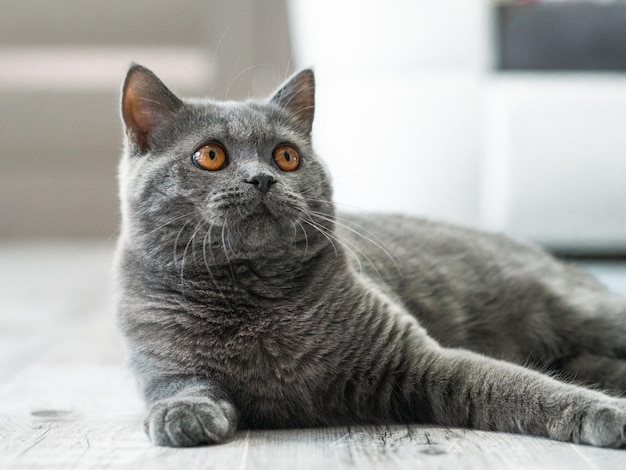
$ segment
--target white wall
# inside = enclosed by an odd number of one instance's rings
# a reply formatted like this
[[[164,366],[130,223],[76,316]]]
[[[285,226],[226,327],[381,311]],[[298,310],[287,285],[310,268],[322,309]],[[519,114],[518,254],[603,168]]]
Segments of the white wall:
[[[318,103],[314,137],[318,152],[326,159],[335,177],[337,202],[367,210],[399,211],[484,227],[562,250],[626,251],[626,131],[626,75],[579,74],[543,75],[493,72],[492,61],[490,0],[407,0],[373,1],[291,0],[290,7],[297,66],[314,65],[318,82]]]
[[[590,250],[595,251],[626,251],[626,75],[608,74],[545,75],[534,74],[493,77],[489,82],[487,99],[489,110],[485,134],[488,140],[484,148],[483,222],[487,227],[512,233],[519,237],[538,241],[547,246],[568,251]]]
[[[405,212],[432,216],[467,223],[477,223],[479,214],[479,146],[482,78],[486,65],[486,15],[481,0],[418,1],[414,0],[370,1],[295,0],[290,3],[294,46],[298,66],[314,65],[318,84],[316,118],[314,133],[316,148],[328,163],[335,178],[336,200],[348,208]]]

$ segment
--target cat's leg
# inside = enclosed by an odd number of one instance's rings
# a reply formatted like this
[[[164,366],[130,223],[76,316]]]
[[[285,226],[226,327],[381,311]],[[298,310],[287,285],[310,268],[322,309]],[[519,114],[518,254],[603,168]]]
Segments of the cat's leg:
[[[519,366],[461,350],[439,349],[424,357],[417,369],[422,369],[420,384],[422,391],[418,400],[429,403],[432,419],[439,424],[497,431],[526,433],[543,436],[558,440],[607,447],[621,447],[626,445],[626,399],[610,397],[602,393],[560,382],[547,376]],[[415,409],[415,402],[410,408]]]
[[[354,371],[369,371],[369,375],[360,384],[358,375],[351,376],[358,382],[345,387],[349,390],[371,390],[371,384],[376,384],[376,393],[369,396],[376,404],[366,409],[388,410],[391,418],[406,422],[429,422],[443,425],[515,433],[524,433],[552,438],[556,440],[607,447],[621,447],[626,445],[626,399],[609,396],[600,392],[563,382],[528,368],[461,349],[445,348],[432,339],[410,314],[392,301],[381,297],[369,299],[375,307],[362,310],[360,326],[364,331],[349,336],[368,338],[357,356],[359,362],[349,368]],[[358,402],[352,407],[359,409],[367,408]],[[375,414],[373,418],[385,419],[385,415]]]
[[[599,389],[618,396],[626,396],[626,360],[622,359],[583,353],[577,356],[563,359],[554,364],[555,369],[559,371],[563,379],[570,380],[585,386],[592,386]]]
[[[157,377],[140,382],[149,407],[144,422],[144,429],[154,444],[162,446],[191,446],[221,442],[233,435],[237,426],[237,414],[235,406],[219,386],[204,378],[177,376]]]

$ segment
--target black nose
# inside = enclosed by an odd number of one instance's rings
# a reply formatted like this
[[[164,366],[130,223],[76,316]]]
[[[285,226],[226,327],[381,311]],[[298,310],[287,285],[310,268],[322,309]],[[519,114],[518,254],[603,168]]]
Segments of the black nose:
[[[264,194],[269,191],[271,185],[275,183],[275,179],[270,175],[260,174],[261,175],[256,175],[249,179],[244,182],[255,185],[259,191]]]

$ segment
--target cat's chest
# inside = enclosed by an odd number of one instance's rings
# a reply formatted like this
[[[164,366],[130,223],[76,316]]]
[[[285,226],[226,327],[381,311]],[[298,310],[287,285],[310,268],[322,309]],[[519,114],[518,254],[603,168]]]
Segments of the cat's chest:
[[[219,382],[238,400],[251,401],[257,403],[264,402],[268,406],[277,401],[293,395],[294,400],[306,390],[310,393],[313,384],[310,379],[312,370],[317,368],[318,361],[315,349],[302,338],[295,338],[292,333],[279,327],[257,326],[248,325],[229,337],[223,337],[212,346],[209,374],[217,373]],[[319,373],[312,372],[316,377]]]
[[[306,337],[307,326],[287,308],[276,307],[272,308],[266,307],[253,312],[249,311],[250,306],[243,307],[238,304],[233,304],[228,308],[213,311],[209,306],[204,318],[199,318],[188,330],[190,337],[184,354],[201,369],[235,380],[243,379],[251,383],[267,381],[276,382],[290,381],[298,375],[307,355],[311,354],[314,344]]]
[[[213,291],[209,298],[197,298],[185,305],[177,304],[176,315],[184,326],[184,331],[178,331],[169,338],[173,350],[178,352],[177,360],[171,364],[171,369],[183,368],[189,373],[213,377],[231,392],[238,391],[245,396],[265,397],[270,400],[277,396],[286,396],[293,391],[313,388],[323,374],[329,351],[329,329],[319,313],[329,311],[327,302],[320,296],[306,296],[306,291],[301,291],[299,296],[270,299],[242,291],[238,295]],[[159,333],[162,342],[164,332]]]

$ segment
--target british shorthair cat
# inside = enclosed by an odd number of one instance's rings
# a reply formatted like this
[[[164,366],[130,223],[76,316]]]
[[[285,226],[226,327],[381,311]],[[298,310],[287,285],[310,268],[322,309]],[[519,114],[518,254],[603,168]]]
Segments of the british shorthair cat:
[[[626,300],[610,293],[581,270],[499,235],[398,215],[355,215],[335,213],[330,174],[311,146],[311,132],[314,114],[314,76],[311,70],[300,71],[266,101],[230,102],[179,99],[149,69],[133,64],[123,85],[122,111],[127,140],[120,168],[122,227],[117,249],[118,319],[132,367],[147,405],[145,430],[156,445],[183,446],[222,442],[240,428],[293,428],[369,423],[424,423],[539,435],[563,441],[609,447],[625,446],[626,393]]]

